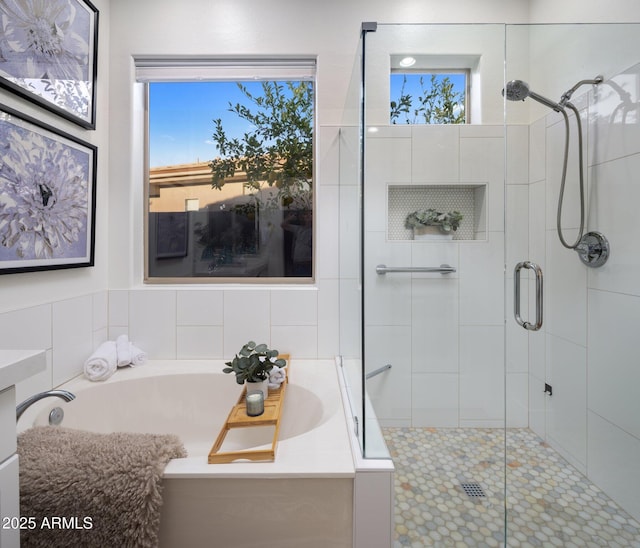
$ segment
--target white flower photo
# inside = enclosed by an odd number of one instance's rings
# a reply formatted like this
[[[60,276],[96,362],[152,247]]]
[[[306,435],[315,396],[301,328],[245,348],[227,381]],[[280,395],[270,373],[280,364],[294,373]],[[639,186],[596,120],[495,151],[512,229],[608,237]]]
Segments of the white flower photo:
[[[86,1],[72,0],[0,0],[0,84],[88,128],[94,128],[94,102],[95,64],[97,29],[97,10]]]
[[[93,235],[96,149],[92,146],[19,114],[6,107],[0,107],[0,229],[0,273],[93,265]]]

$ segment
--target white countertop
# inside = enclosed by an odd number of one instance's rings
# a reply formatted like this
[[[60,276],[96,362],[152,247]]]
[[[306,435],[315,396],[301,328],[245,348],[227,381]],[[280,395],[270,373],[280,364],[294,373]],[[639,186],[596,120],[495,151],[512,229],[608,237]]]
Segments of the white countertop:
[[[45,370],[46,366],[46,355],[44,350],[0,350],[0,392],[35,374]]]

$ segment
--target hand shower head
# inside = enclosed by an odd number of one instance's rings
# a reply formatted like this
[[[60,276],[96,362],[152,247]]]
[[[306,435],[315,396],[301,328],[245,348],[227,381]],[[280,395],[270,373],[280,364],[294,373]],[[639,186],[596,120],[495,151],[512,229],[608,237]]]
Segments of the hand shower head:
[[[563,107],[559,104],[536,93],[530,90],[529,85],[525,82],[521,80],[513,80],[508,82],[505,89],[503,89],[503,95],[506,96],[507,100],[514,101],[524,100],[529,97],[546,106],[558,112],[562,111]]]
[[[530,90],[528,84],[521,80],[512,80],[507,83],[506,87],[502,93],[505,97],[505,91],[507,100],[514,101],[524,101],[529,94]]]

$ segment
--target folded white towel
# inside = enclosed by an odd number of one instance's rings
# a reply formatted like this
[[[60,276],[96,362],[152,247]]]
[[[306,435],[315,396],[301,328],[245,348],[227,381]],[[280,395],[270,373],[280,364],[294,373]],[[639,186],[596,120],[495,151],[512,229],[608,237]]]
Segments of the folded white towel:
[[[147,359],[147,354],[131,343],[130,342],[130,347],[131,361],[130,365],[133,366],[141,365],[145,363]]]
[[[109,378],[117,370],[117,358],[116,343],[113,341],[108,341],[101,344],[98,348],[86,361],[84,365],[84,372],[87,378],[91,381],[103,381]]]
[[[284,382],[286,378],[286,374],[285,369],[275,366],[270,370],[269,377],[269,388],[273,389],[277,389]]]
[[[117,366],[122,367],[130,365],[132,360],[132,357],[130,348],[131,344],[129,340],[127,335],[121,335],[116,338],[117,362]]]

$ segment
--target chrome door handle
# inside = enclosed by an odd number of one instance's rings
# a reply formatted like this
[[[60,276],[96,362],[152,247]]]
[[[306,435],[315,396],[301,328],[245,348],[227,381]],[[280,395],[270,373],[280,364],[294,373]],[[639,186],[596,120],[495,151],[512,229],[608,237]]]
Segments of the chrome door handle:
[[[524,261],[517,264],[514,270],[514,314],[516,322],[525,329],[533,331],[537,331],[542,327],[543,319],[543,276],[541,268],[535,263],[528,261]],[[520,314],[520,272],[523,267],[534,271],[536,276],[536,320],[535,324],[523,320]]]

